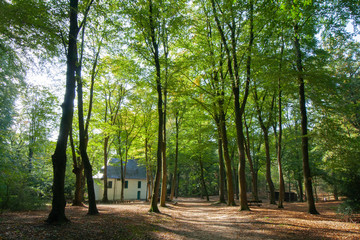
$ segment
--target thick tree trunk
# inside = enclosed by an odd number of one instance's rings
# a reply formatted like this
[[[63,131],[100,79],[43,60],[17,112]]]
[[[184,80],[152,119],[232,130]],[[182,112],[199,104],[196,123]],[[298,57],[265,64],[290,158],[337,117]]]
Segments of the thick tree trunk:
[[[68,47],[67,60],[66,88],[64,100],[62,107],[62,114],[59,133],[55,151],[52,157],[53,169],[54,176],[52,189],[53,191],[52,208],[47,220],[48,223],[61,223],[70,221],[65,217],[65,210],[66,202],[64,192],[64,187],[66,164],[66,151],[69,132],[72,126],[73,113],[74,109],[75,87],[75,81],[76,83],[75,75],[77,59],[77,38],[79,30],[77,22],[78,0],[70,0],[70,26]]]
[[[313,192],[312,185],[312,179],[310,169],[309,159],[308,140],[307,117],[306,105],[305,92],[305,86],[304,82],[302,61],[300,43],[298,35],[298,26],[296,23],[294,26],[294,44],[296,56],[296,64],[298,73],[299,95],[299,101],[301,117],[302,146],[303,171],[304,176],[305,188],[307,197],[308,209],[309,214],[319,214],[317,210],[316,210]]]

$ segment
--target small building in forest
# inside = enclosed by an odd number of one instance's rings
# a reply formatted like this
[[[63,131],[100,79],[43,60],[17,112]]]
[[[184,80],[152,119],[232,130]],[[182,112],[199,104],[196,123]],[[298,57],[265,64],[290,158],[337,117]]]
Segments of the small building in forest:
[[[138,159],[129,159],[126,164],[125,180],[124,193],[124,200],[145,200],[148,195],[147,191],[146,176],[146,168],[138,163]],[[120,159],[112,158],[109,162],[107,169],[107,183],[108,201],[115,201],[120,200],[121,194],[121,164]],[[103,197],[104,187],[103,177],[104,173],[104,166],[99,173],[94,176],[94,187],[96,200],[102,200]]]

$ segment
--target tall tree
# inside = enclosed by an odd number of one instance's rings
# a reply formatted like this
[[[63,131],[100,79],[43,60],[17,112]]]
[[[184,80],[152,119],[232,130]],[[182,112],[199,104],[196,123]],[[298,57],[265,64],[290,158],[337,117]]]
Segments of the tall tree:
[[[297,4],[294,3],[294,8],[296,12],[297,9],[299,15],[294,19],[293,26],[293,41],[295,54],[295,58],[297,74],[297,78],[299,89],[299,102],[301,117],[302,150],[303,170],[304,177],[306,194],[307,198],[308,208],[308,212],[311,214],[319,214],[315,206],[315,202],[313,194],[312,180],[309,161],[309,147],[308,124],[307,111],[306,106],[305,89],[305,85],[303,63],[303,58],[301,48],[300,38],[301,34],[299,19],[300,15],[300,7],[304,3],[301,2]],[[312,4],[308,5],[305,2],[303,8],[307,5],[311,8]],[[309,17],[314,17],[310,15]]]
[[[64,187],[66,163],[66,152],[68,136],[72,125],[75,93],[75,84],[76,82],[75,75],[77,64],[77,40],[79,31],[78,20],[78,0],[70,0],[69,9],[70,13],[69,16],[70,20],[69,35],[67,53],[67,63],[66,86],[66,90],[63,104],[62,105],[62,115],[60,125],[59,135],[56,146],[55,152],[52,157],[54,178],[52,187],[53,191],[52,208],[47,220],[48,223],[60,223],[69,221],[65,215],[65,207],[66,203],[64,193]]]
[[[234,99],[235,121],[237,136],[237,141],[239,156],[239,170],[240,198],[240,210],[249,210],[247,202],[246,187],[245,164],[245,139],[243,131],[243,116],[249,92],[249,88],[251,77],[251,56],[254,37],[254,27],[253,20],[254,8],[252,0],[247,4],[248,9],[244,10],[244,6],[239,3],[224,3],[221,5],[212,0],[212,5],[213,13],[220,36],[226,52],[228,69],[230,77]],[[240,63],[238,57],[238,47],[239,42],[237,38],[238,32],[239,31],[237,21],[238,21],[237,17],[241,11],[245,11],[248,13],[249,29],[249,40],[246,53],[247,57],[246,66],[246,73],[243,99],[240,103],[240,87],[241,83],[240,72]],[[223,26],[228,26],[228,29],[227,29]],[[218,13],[221,13],[220,18]]]

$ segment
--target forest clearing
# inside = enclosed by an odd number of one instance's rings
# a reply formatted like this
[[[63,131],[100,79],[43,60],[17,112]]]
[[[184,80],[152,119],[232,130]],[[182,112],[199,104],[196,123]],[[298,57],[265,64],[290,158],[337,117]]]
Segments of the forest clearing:
[[[360,185],[360,0],[276,0],[124,0],[120,1],[90,0],[0,0],[0,239],[276,239],[359,239]]]
[[[342,215],[335,213],[340,201],[318,202],[317,207],[321,215],[310,215],[306,213],[306,203],[286,203],[284,209],[278,209],[276,205],[264,203],[259,207],[252,207],[250,211],[239,211],[239,206],[228,207],[224,204],[216,204],[213,197],[210,202],[196,198],[180,198],[174,203],[168,203],[167,207],[161,208],[162,214],[148,213],[148,203],[142,201],[120,204],[104,204],[98,205],[99,215],[89,216],[85,207],[78,207],[66,206],[66,213],[71,222],[63,225],[49,225],[44,222],[49,211],[7,212],[0,214],[0,239],[125,239],[254,239],[360,239],[360,223],[350,222]],[[360,219],[359,215],[354,215],[352,221]]]

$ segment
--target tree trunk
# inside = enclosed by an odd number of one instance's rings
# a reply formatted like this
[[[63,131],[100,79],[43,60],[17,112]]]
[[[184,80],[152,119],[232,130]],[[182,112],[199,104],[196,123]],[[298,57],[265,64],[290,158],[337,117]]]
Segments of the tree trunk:
[[[263,129],[264,137],[265,148],[266,156],[266,178],[268,185],[270,193],[270,204],[276,204],[275,199],[275,190],[273,182],[271,176],[271,159],[269,145],[268,133],[268,129]]]
[[[147,192],[148,196],[147,197],[147,201],[150,201],[151,197],[151,195],[152,177],[149,158],[148,155],[148,137],[145,137],[145,154],[146,168],[147,186]],[[144,134],[147,134],[147,130],[146,133]]]
[[[162,97],[161,74],[159,54],[158,44],[156,40],[154,21],[153,17],[154,17],[153,9],[152,0],[149,0],[149,20],[151,40],[152,45],[154,53],[154,60],[156,72],[156,82],[158,98],[157,109],[158,107],[158,117],[159,121],[158,126],[158,138],[157,161],[157,166],[154,186],[152,194],[151,204],[149,212],[154,212],[158,213],[160,212],[157,205],[159,194],[161,176],[162,168],[162,163],[163,131],[163,124],[164,126],[163,119],[164,121],[163,115],[163,111],[162,107],[163,103]],[[166,187],[165,185],[161,187]]]
[[[89,160],[87,152],[88,137],[87,128],[85,128],[84,120],[83,107],[83,92],[82,87],[83,83],[81,77],[81,72],[83,51],[84,37],[85,27],[87,12],[86,13],[83,21],[82,38],[81,51],[81,55],[79,63],[76,72],[77,81],[78,85],[78,110],[79,132],[79,146],[82,163],[81,165],[84,166],[86,179],[87,179],[88,192],[89,206],[88,210],[88,214],[94,215],[99,213],[96,206],[96,202],[95,195],[93,179],[92,174],[92,167]],[[91,110],[89,109],[88,121],[90,120]],[[82,177],[80,175],[80,180]],[[92,77],[92,81],[94,80]],[[90,100],[90,104],[92,103]],[[82,168],[80,171],[82,172]],[[81,185],[81,180],[80,183]]]
[[[176,184],[177,177],[178,159],[178,151],[179,153],[178,147],[179,125],[179,121],[178,112],[176,112],[175,120],[176,128],[175,145],[175,162],[173,176],[172,180],[171,189],[170,200],[172,201],[174,197]]]
[[[220,130],[218,127],[218,132],[219,136],[218,141],[218,145],[219,163],[219,202],[222,203],[226,203],[225,196],[225,178],[224,173],[225,175],[224,167],[224,163],[222,147],[222,143]]]
[[[304,194],[303,191],[302,181],[301,177],[297,179],[299,190],[300,198],[300,202],[303,202],[304,201],[303,194]],[[290,190],[289,191],[290,193]]]
[[[53,171],[54,174],[52,190],[53,191],[52,208],[50,213],[46,221],[49,223],[62,223],[70,221],[65,217],[65,210],[66,202],[64,192],[64,187],[66,164],[66,151],[69,132],[72,126],[73,113],[74,109],[75,87],[75,81],[76,83],[75,75],[77,59],[77,38],[79,30],[77,22],[78,0],[70,0],[70,27],[68,44],[67,61],[66,86],[64,101],[62,105],[62,116],[61,118],[59,134],[54,154],[52,155]]]
[[[281,81],[281,77],[279,77],[278,80],[278,116],[279,132],[277,144],[278,144],[277,157],[278,164],[279,178],[279,193],[278,208],[284,208],[283,204],[285,192],[285,185],[283,176],[282,165],[282,136],[282,96]],[[280,75],[282,72],[282,62],[284,46],[284,42],[281,47],[281,51],[280,56],[281,56],[280,61],[280,65],[279,69]]]
[[[234,193],[233,177],[232,170],[231,161],[228,148],[228,144],[227,131],[225,121],[225,114],[223,108],[223,103],[219,103],[220,108],[219,112],[220,124],[220,131],[223,148],[223,153],[225,162],[225,166],[227,183],[227,189],[228,203],[226,203],[230,206],[235,206]]]
[[[72,154],[73,164],[73,171],[72,171],[75,175],[75,192],[72,206],[83,206],[82,183],[82,177],[83,165],[81,159],[81,158],[76,156],[76,152],[72,134],[72,129],[70,129],[69,137]]]
[[[83,206],[83,189],[82,191],[83,183],[82,185],[83,179],[83,173],[82,175],[84,168],[82,161],[80,166],[74,166],[73,172],[75,175],[76,180],[75,181],[75,191],[73,203],[72,205],[75,206]],[[80,157],[77,157],[77,160],[80,164],[81,159]]]
[[[175,198],[177,199],[179,194],[179,190],[180,178],[180,171],[177,176],[176,188],[175,193]]]
[[[201,158],[201,156],[199,160],[200,170],[200,176],[202,188],[204,193],[206,197],[206,200],[209,201],[209,197],[205,181],[204,176],[203,164]]]
[[[308,140],[307,117],[306,105],[305,92],[305,86],[304,82],[302,61],[300,43],[298,35],[298,26],[296,23],[294,26],[294,44],[296,56],[296,64],[298,73],[299,95],[299,101],[301,117],[302,146],[303,171],[308,207],[308,212],[311,214],[319,214],[317,210],[316,210],[312,186],[312,179],[310,169],[309,159]]]
[[[108,183],[107,176],[108,158],[108,153],[107,151],[109,138],[107,135],[104,140],[104,144],[103,149],[104,153],[104,166],[103,181],[104,189],[102,201],[103,203],[107,203],[108,201],[108,194],[107,181]]]
[[[246,134],[246,139],[245,144],[246,154],[249,164],[250,170],[252,177],[252,197],[254,201],[259,201],[258,195],[258,191],[257,182],[258,182],[257,175],[257,171],[255,171],[251,154],[250,147],[250,139],[248,125],[247,126],[245,115],[244,118],[244,122]]]
[[[338,189],[337,184],[334,184],[333,187],[333,192],[334,200],[337,201],[339,200],[338,195]]]

